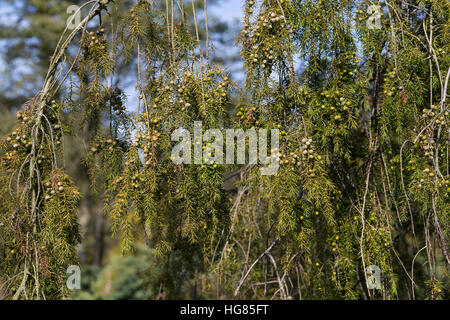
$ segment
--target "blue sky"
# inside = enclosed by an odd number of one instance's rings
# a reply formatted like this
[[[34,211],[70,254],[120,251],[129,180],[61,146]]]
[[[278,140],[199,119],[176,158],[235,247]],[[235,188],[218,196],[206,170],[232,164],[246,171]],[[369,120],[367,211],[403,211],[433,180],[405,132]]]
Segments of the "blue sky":
[[[236,18],[240,19],[242,15],[242,7],[243,1],[241,0],[220,0],[219,5],[212,8],[211,11],[219,17],[228,22],[232,22]]]

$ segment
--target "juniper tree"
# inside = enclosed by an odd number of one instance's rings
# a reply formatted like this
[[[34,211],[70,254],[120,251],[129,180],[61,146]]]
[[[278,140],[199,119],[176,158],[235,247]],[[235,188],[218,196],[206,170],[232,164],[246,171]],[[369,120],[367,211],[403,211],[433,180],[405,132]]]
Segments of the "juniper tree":
[[[238,90],[227,71],[212,62],[209,35],[202,41],[195,2],[167,1],[162,3],[139,1],[112,25],[90,30],[87,22],[115,5],[105,0],[87,4],[90,12],[74,31],[65,31],[52,59],[42,91],[17,114],[21,121],[2,142],[1,265],[4,296],[12,298],[46,298],[65,297],[65,267],[76,262],[76,245],[80,241],[76,213],[79,193],[62,165],[63,136],[72,128],[60,115],[81,107],[89,129],[89,152],[85,160],[93,186],[105,188],[103,200],[116,237],[120,240],[123,255],[132,255],[138,243],[144,242],[155,250],[159,264],[165,266],[159,280],[161,298],[183,298],[182,284],[193,280],[201,289],[198,296],[208,298],[353,299],[444,298],[447,294],[449,254],[447,244],[449,234],[448,107],[446,100],[450,71],[448,53],[448,4],[442,1],[386,1],[373,8],[371,1],[291,0],[244,1],[243,30],[238,40],[246,71],[246,86]],[[275,176],[262,176],[257,165],[175,164],[170,157],[173,145],[171,134],[177,127],[193,132],[194,121],[202,121],[204,128],[279,129],[282,137],[277,151],[281,167]],[[125,91],[113,81],[120,64],[133,61],[139,95],[136,113],[127,112]],[[371,289],[369,267],[376,265],[382,272],[381,289]],[[79,53],[75,60],[65,61],[65,50],[79,33]],[[66,81],[67,70],[76,72],[78,80],[71,82],[63,99],[53,97]],[[107,119],[109,129],[102,129],[100,119]],[[186,23],[188,13],[192,15],[193,25]],[[302,63],[296,71],[296,60]]]

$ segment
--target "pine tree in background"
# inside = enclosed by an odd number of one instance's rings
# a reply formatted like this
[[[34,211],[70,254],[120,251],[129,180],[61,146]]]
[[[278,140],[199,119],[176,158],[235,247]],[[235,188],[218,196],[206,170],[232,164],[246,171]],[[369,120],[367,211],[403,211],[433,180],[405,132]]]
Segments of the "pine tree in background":
[[[64,169],[63,154],[69,147],[62,138],[75,130],[77,120],[82,122],[89,151],[83,162],[88,168],[92,188],[101,191],[114,236],[119,240],[124,264],[139,271],[144,283],[130,274],[130,287],[119,293],[109,291],[112,273],[120,287],[121,279],[113,264],[106,268],[90,290],[90,298],[141,298],[348,299],[448,299],[449,229],[449,125],[447,91],[450,74],[448,22],[449,6],[443,1],[387,1],[375,6],[364,0],[247,0],[244,4],[243,28],[238,40],[246,71],[246,86],[239,90],[226,70],[214,63],[205,0],[201,11],[194,1],[140,1],[97,29],[88,28],[88,21],[114,11],[116,4],[107,0],[86,4],[86,15],[76,30],[65,30],[53,56],[42,90],[17,114],[20,122],[2,141],[0,188],[0,269],[2,297],[21,299],[68,298],[65,269],[76,262],[76,246],[81,242],[76,214],[80,193]],[[256,165],[173,164],[171,133],[178,127],[194,132],[194,121],[202,121],[203,128],[280,129],[281,137],[277,153],[281,168],[275,176],[263,176]],[[135,81],[139,94],[136,113],[127,112],[125,90],[116,80],[123,65],[135,69]],[[371,265],[382,269],[381,289],[370,288]],[[70,44],[78,44],[79,54],[72,59],[65,53]],[[138,246],[144,242],[151,250],[144,254]],[[203,141],[204,152],[209,153],[210,143]],[[68,113],[83,116],[71,121]],[[198,24],[200,11],[206,24]],[[145,274],[153,263],[154,273]],[[143,264],[140,253],[149,256]],[[298,58],[301,62],[300,70],[295,70]]]

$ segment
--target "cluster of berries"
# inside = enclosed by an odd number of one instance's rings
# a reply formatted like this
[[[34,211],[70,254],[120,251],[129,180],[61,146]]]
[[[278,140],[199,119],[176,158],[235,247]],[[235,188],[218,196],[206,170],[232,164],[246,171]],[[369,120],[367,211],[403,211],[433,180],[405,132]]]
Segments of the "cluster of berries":
[[[83,56],[88,57],[90,54],[103,53],[105,52],[108,44],[106,39],[104,35],[105,30],[104,28],[100,28],[95,31],[96,32],[92,31],[84,34],[83,37],[82,41],[83,45],[82,46],[82,50]]]
[[[429,158],[431,160],[433,160],[433,151],[435,148],[436,147],[434,139],[430,139],[425,136],[421,136],[420,143],[421,146],[425,153],[425,156]]]
[[[119,140],[114,140],[110,138],[106,139],[102,138],[98,138],[92,145],[90,151],[95,154],[95,153],[99,153],[103,150],[107,150],[110,152],[114,151],[115,148],[118,148],[125,149],[125,143]]]
[[[260,115],[258,111],[256,106],[252,106],[254,107],[247,107],[249,108],[241,107],[239,110],[236,114],[240,122],[240,124],[251,127],[251,129],[254,129],[259,126],[260,122],[258,119],[260,118]]]
[[[449,113],[450,112],[446,111],[443,113],[440,112],[440,107],[437,105],[432,105],[430,109],[427,108],[423,109],[422,116],[423,119],[431,119],[437,116],[439,117],[434,121],[438,124],[442,124],[442,125],[446,124],[449,120]]]
[[[56,194],[64,191],[64,186],[62,181],[54,182],[47,181],[44,185],[45,197],[44,195],[45,200],[48,200],[52,198]]]
[[[112,92],[109,99],[111,107],[113,112],[118,116],[122,115],[125,110],[126,110],[126,106],[123,105],[123,99],[122,101],[123,94],[121,89],[117,87],[115,87],[112,91]]]

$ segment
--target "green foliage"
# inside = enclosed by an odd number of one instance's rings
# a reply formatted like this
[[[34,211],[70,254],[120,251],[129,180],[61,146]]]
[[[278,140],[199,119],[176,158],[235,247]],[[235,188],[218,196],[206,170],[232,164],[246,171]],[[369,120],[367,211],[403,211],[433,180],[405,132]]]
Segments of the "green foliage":
[[[22,121],[2,143],[1,178],[1,269],[10,282],[5,296],[16,298],[66,297],[63,287],[65,267],[74,260],[76,244],[80,241],[76,217],[78,190],[57,163],[61,156],[64,124],[59,123],[62,110],[82,111],[88,152],[84,160],[94,188],[103,198],[113,234],[119,239],[123,257],[110,263],[77,298],[110,299],[172,298],[385,299],[440,299],[448,296],[449,178],[448,162],[449,126],[447,91],[450,62],[448,55],[448,4],[438,1],[427,1],[419,8],[415,1],[388,1],[382,5],[381,29],[367,25],[369,1],[336,0],[246,0],[244,8],[244,27],[238,39],[247,74],[246,87],[239,93],[228,72],[210,61],[208,35],[203,46],[196,17],[193,25],[186,23],[188,13],[180,3],[177,10],[173,3],[159,7],[142,0],[118,18],[118,30],[103,26],[95,30],[81,29],[81,55],[72,63],[79,87],[71,86],[64,102],[52,102],[54,84],[18,114]],[[280,147],[270,146],[281,167],[276,176],[262,176],[256,165],[227,166],[209,162],[177,165],[171,161],[171,134],[176,127],[193,131],[194,121],[203,121],[203,132],[209,128],[278,128],[281,132]],[[137,112],[127,113],[125,94],[113,80],[119,67],[130,63],[136,67]],[[377,265],[383,273],[382,290],[367,289],[367,266]],[[302,68],[295,72],[295,56],[302,58]],[[140,253],[139,244],[144,243],[152,249]],[[209,152],[210,142],[204,142],[201,149]],[[35,277],[27,276],[31,266]],[[50,76],[45,83],[55,84]]]

